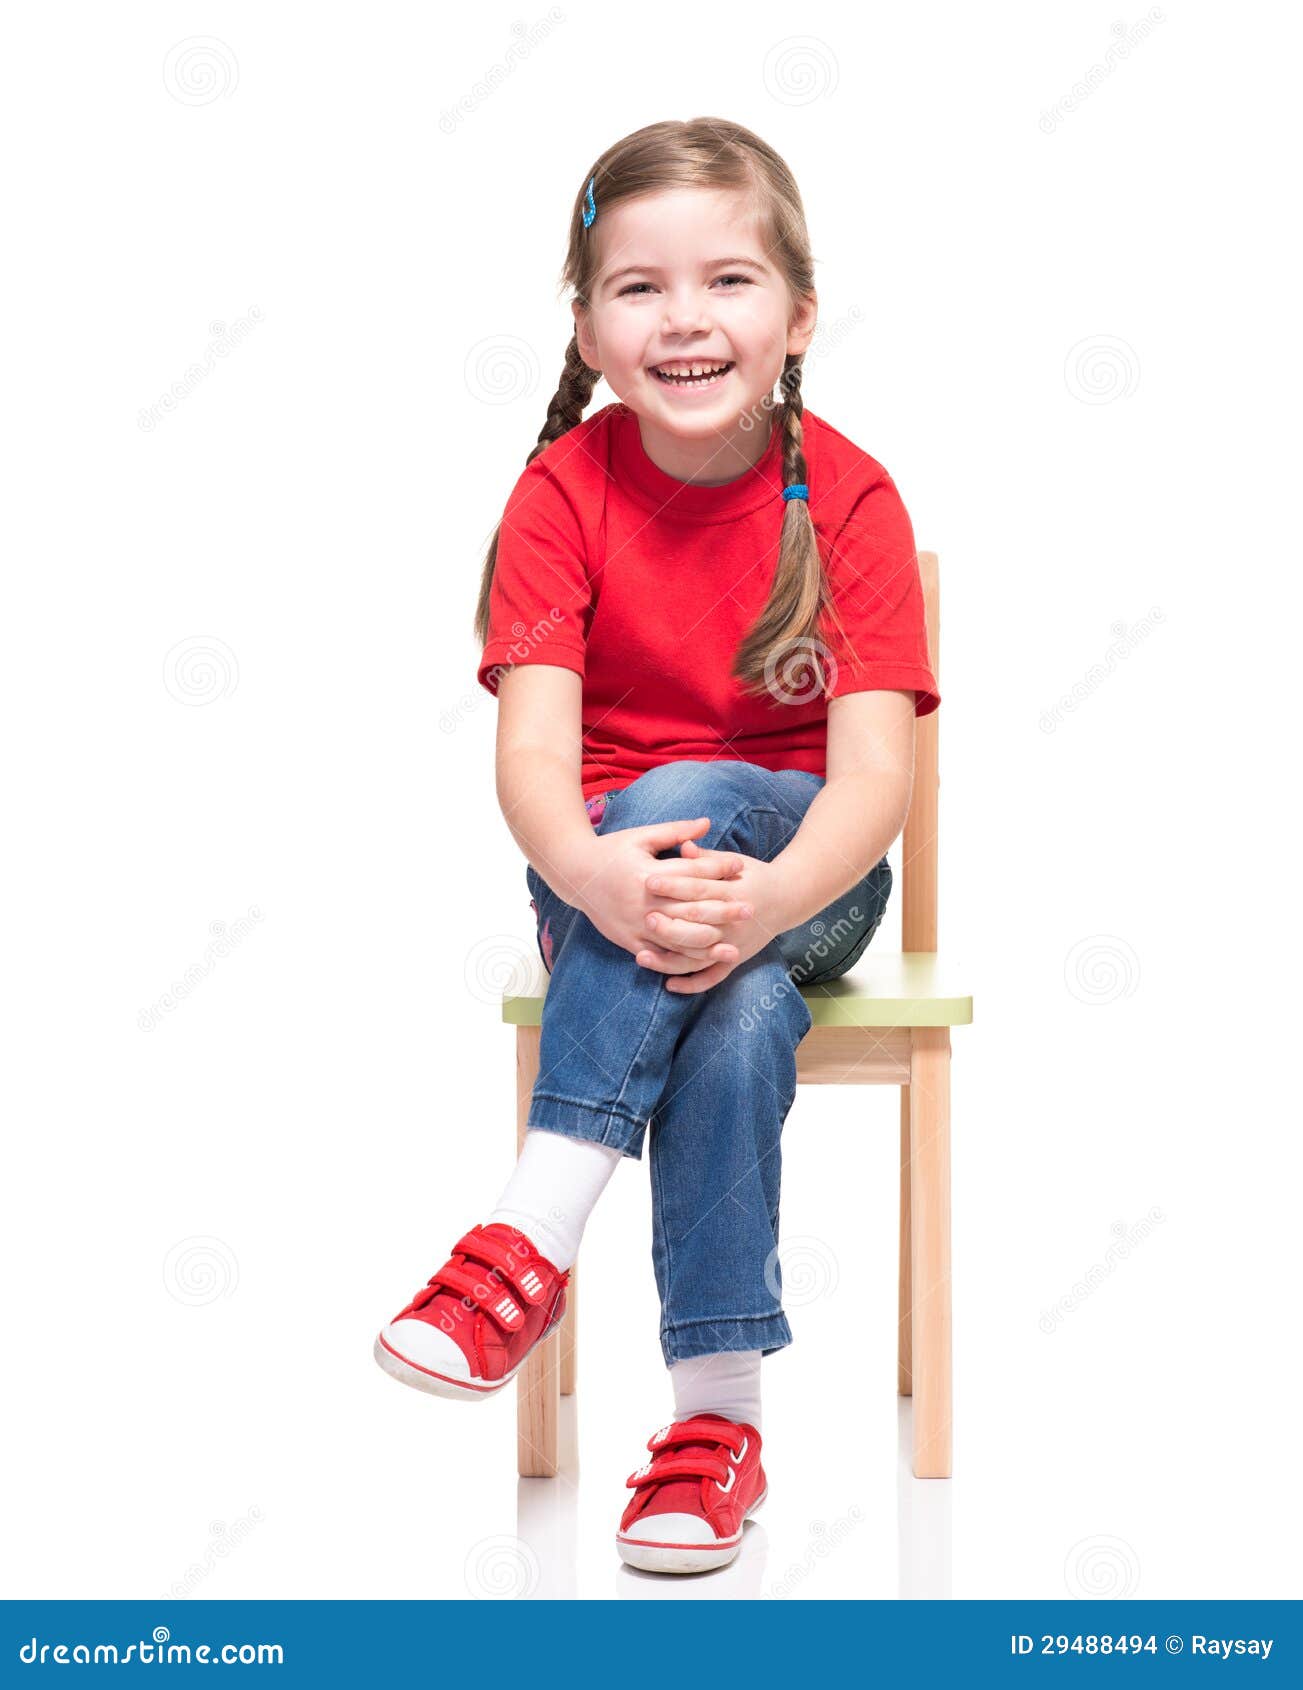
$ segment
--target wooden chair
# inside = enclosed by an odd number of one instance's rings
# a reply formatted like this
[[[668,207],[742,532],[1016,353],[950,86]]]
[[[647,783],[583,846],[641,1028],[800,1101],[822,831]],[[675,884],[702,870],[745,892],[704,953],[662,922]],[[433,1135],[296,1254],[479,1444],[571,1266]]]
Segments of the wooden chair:
[[[856,966],[839,980],[802,990],[814,1023],[797,1051],[798,1084],[892,1084],[900,1087],[900,1195],[898,1392],[913,1398],[913,1471],[918,1478],[949,1478],[952,1468],[950,1205],[950,1027],[972,1022],[972,998],[961,991],[937,957],[939,711],[917,723],[915,777],[911,805],[902,837],[902,951],[880,952],[872,942]],[[523,1476],[556,1474],[559,1397],[576,1389],[578,1281],[577,1263],[568,1288],[568,1313],[555,1334],[532,1354],[518,1378],[518,1471]],[[517,1145],[522,1144],[539,1064],[542,1007],[548,978],[540,960],[528,993],[503,996],[502,1019],[517,1029]],[[933,672],[939,683],[939,561],[934,553],[918,554]]]

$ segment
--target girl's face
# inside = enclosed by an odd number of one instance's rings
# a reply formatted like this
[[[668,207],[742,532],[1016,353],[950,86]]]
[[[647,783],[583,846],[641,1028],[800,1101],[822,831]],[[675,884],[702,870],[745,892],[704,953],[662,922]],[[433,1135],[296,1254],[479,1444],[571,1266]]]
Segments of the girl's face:
[[[573,302],[580,354],[589,367],[600,371],[616,396],[638,416],[644,447],[660,467],[682,479],[730,480],[763,455],[769,437],[768,403],[787,355],[805,352],[813,335],[818,303],[814,299],[792,302],[783,277],[764,248],[750,201],[735,193],[689,188],[657,192],[604,211],[600,203],[590,234],[599,237],[599,265],[588,310]],[[699,380],[684,380],[692,366],[720,372]]]

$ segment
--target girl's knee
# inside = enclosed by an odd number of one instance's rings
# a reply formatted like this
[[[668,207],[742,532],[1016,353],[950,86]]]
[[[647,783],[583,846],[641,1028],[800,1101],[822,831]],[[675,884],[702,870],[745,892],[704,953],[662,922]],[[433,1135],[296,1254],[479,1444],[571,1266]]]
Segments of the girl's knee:
[[[718,798],[722,788],[718,764],[691,760],[677,760],[658,765],[618,792],[610,802],[616,811],[619,825],[625,827],[675,820],[687,820],[706,813],[705,804]]]
[[[781,958],[763,955],[730,974],[705,994],[706,1004],[702,1010],[723,1031],[740,1043],[778,1038],[794,1046],[804,1038],[812,1025],[812,1016],[798,986],[792,981]]]
[[[684,819],[707,813],[705,806],[710,802],[738,804],[772,797],[776,787],[781,788],[791,771],[775,772],[742,760],[703,760],[679,759],[656,766],[616,794],[611,803],[619,805],[621,813],[635,808],[652,812],[638,817],[638,822]],[[800,780],[821,784],[816,776],[797,776]]]

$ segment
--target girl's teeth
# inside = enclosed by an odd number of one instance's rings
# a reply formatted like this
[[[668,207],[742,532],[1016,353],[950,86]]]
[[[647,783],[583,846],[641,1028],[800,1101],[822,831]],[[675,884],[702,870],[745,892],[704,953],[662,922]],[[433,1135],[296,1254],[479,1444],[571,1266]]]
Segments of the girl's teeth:
[[[680,373],[657,370],[658,379],[680,385],[704,385],[721,378],[732,366],[727,365],[715,370],[697,374]]]

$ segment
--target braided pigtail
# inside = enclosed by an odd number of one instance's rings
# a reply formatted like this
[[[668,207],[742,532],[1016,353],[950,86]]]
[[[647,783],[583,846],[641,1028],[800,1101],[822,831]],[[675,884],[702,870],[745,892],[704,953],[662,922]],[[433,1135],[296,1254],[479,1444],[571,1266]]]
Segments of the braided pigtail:
[[[818,632],[825,612],[835,613],[807,498],[784,499],[779,555],[767,603],[736,652],[731,672],[749,695],[769,695],[781,702],[808,702],[825,691],[831,677],[826,666],[830,655]],[[802,358],[789,355],[779,380],[784,399],[775,425],[781,432],[783,487],[805,485],[807,472],[803,446]]]
[[[576,335],[572,337],[566,351],[564,367],[557,390],[549,404],[546,422],[526,460],[527,467],[549,444],[579,425],[601,373],[588,367],[581,358]],[[490,592],[495,569],[500,525],[495,529],[486,554],[474,622],[474,634],[482,646],[488,637]]]

